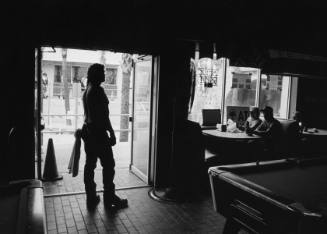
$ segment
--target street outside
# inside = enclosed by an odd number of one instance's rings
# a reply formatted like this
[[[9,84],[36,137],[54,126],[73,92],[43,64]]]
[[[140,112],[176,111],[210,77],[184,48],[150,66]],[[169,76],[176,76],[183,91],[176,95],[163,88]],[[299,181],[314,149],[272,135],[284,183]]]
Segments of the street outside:
[[[84,120],[83,113],[83,108],[81,99],[70,99],[70,103],[71,107],[69,112],[65,115],[64,99],[56,97],[48,98],[43,98],[43,112],[50,115],[43,115],[43,121],[45,128],[42,132],[42,174],[46,156],[49,138],[53,139],[54,150],[58,173],[63,176],[63,180],[52,182],[45,182],[45,195],[72,192],[77,192],[84,191],[83,174],[85,159],[85,154],[83,140],[81,147],[81,153],[79,167],[79,173],[77,177],[72,177],[68,172],[68,166],[75,140],[74,133],[77,128],[81,128]],[[115,180],[116,188],[120,188],[134,186],[142,186],[146,185],[143,181],[133,174],[129,169],[131,161],[131,122],[129,126],[128,142],[120,142],[120,102],[116,100],[110,102],[109,106],[110,110],[110,117],[117,139],[117,144],[113,147],[113,151],[116,165],[115,168],[116,173]],[[149,131],[142,131],[138,130],[135,134],[135,139],[139,143],[135,144],[138,157],[133,161],[139,168],[146,173],[146,167],[142,164],[146,164],[148,152],[143,151],[147,149],[143,142],[148,142],[148,137],[143,136]],[[144,114],[138,116],[136,126],[142,125],[146,128],[148,125],[148,111],[143,103],[136,103],[135,112]],[[102,168],[99,160],[95,172],[95,181],[98,185],[98,189],[102,189]],[[78,120],[75,125],[76,118]]]
[[[76,128],[81,128],[84,120],[84,112],[81,95],[80,97],[70,98],[69,101],[69,110],[66,114],[65,105],[65,101],[63,98],[55,97],[51,97],[43,98],[42,107],[42,120],[45,125],[45,131],[75,131]],[[119,98],[120,94],[115,101],[110,101],[109,105],[110,117],[112,124],[113,128],[116,130],[120,128],[121,101]],[[132,105],[129,103],[130,109],[129,113],[131,113]],[[141,104],[136,102],[136,105],[143,105]]]
[[[141,69],[138,80],[140,84],[136,87],[134,106],[132,104],[133,100],[132,77],[132,55],[115,53],[108,51],[95,51],[55,48],[43,48],[42,71],[42,85],[41,94],[42,98],[41,109],[41,122],[44,126],[41,137],[42,173],[46,157],[48,142],[51,137],[53,142],[58,173],[63,175],[64,180],[56,182],[45,182],[46,193],[70,192],[83,190],[83,174],[85,159],[84,145],[82,141],[78,176],[73,178],[68,173],[68,165],[72,152],[75,140],[74,133],[77,129],[82,127],[84,120],[84,110],[82,100],[83,91],[86,84],[87,68],[93,63],[100,63],[106,66],[106,76],[105,81],[102,85],[109,101],[110,120],[116,136],[117,142],[113,149],[116,165],[115,169],[118,176],[115,180],[117,187],[132,186],[145,183],[136,177],[128,170],[131,163],[131,139],[132,123],[127,120],[132,116],[135,129],[149,128],[150,105],[149,94],[150,74]],[[135,160],[137,166],[143,166],[149,155],[144,151],[142,141],[149,138],[139,137],[135,148],[141,148],[135,154],[142,155]],[[102,168],[99,161],[95,173],[96,184],[101,184]],[[139,129],[134,135],[140,136]],[[132,107],[134,112],[132,115]],[[128,134],[120,134],[128,132]]]
[[[42,154],[43,162],[45,159],[49,137],[53,139],[55,154],[57,162],[58,171],[63,172],[67,172],[67,168],[75,140],[74,133],[77,128],[81,128],[84,120],[82,102],[80,98],[70,99],[70,110],[67,116],[65,114],[64,99],[53,97],[48,97],[43,99],[43,107],[42,120],[46,128],[42,132]],[[110,119],[116,135],[117,140],[117,144],[113,147],[114,155],[116,162],[116,167],[129,167],[131,155],[131,123],[129,123],[129,127],[128,142],[119,142],[121,132],[120,127],[120,100],[109,102]],[[148,117],[149,109],[148,111],[145,107],[149,104],[145,103],[136,102],[136,106],[135,109],[137,116],[134,123],[139,127],[147,128],[149,122]],[[81,154],[81,162],[84,162],[85,158],[84,146],[82,141]],[[140,131],[136,134],[139,135]]]
[[[67,168],[74,144],[75,138],[73,133],[65,133],[61,134],[53,133],[43,133],[43,138],[42,153],[43,165],[45,160],[47,149],[48,141],[51,137],[53,140],[54,148],[57,165],[58,171],[62,173],[68,172]],[[113,148],[114,156],[116,163],[116,168],[128,168],[130,163],[131,148],[130,137],[128,142],[118,142]],[[84,145],[82,140],[81,150],[80,165],[80,170],[83,170],[85,159]],[[98,168],[102,168],[101,167],[98,161]],[[116,138],[119,139],[119,132]]]
[[[54,148],[58,171],[58,174],[63,176],[63,180],[44,182],[44,189],[45,195],[58,194],[74,192],[83,192],[84,190],[83,174],[85,159],[85,155],[83,141],[81,147],[81,154],[79,166],[79,174],[75,177],[68,173],[68,165],[75,139],[73,133],[65,133],[61,134],[53,133],[43,134],[42,157],[42,165],[44,168],[44,164],[47,150],[48,139],[52,138],[53,140]],[[114,156],[116,165],[115,168],[115,177],[114,182],[117,188],[115,189],[138,186],[144,186],[147,184],[140,179],[129,170],[130,159],[131,155],[131,150],[130,135],[128,142],[118,142],[113,148]],[[102,178],[102,168],[99,161],[98,162],[94,179],[97,185],[97,189],[103,189]],[[119,138],[119,132],[116,137]]]

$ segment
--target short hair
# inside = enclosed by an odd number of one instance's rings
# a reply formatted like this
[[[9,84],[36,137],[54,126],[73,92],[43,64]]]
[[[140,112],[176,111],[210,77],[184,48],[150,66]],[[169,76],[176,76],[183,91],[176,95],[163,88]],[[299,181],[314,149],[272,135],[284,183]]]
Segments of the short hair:
[[[87,74],[87,78],[88,82],[93,83],[95,83],[99,81],[99,77],[104,73],[104,65],[97,63],[93,63],[88,69]]]
[[[261,110],[263,112],[268,114],[273,115],[273,108],[269,106],[265,106],[265,108]]]
[[[229,116],[232,117],[236,116],[236,112],[233,110],[229,112]]]
[[[258,107],[250,107],[250,114],[254,113],[258,115],[260,115],[260,111]]]

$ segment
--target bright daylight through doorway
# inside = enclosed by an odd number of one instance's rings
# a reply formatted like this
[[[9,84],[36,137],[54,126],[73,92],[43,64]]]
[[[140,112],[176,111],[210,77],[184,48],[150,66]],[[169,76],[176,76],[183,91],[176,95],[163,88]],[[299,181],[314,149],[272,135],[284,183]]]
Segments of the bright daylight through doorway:
[[[42,173],[44,173],[44,163],[46,158],[49,139],[53,139],[54,150],[58,173],[64,178],[54,182],[45,182],[45,195],[78,192],[84,192],[83,174],[85,158],[84,146],[82,142],[78,177],[73,177],[68,172],[68,165],[75,140],[74,133],[76,129],[81,128],[84,120],[83,102],[81,98],[87,82],[87,68],[94,63],[100,63],[105,65],[105,81],[102,85],[109,100],[110,118],[117,137],[117,143],[113,148],[114,156],[116,163],[116,173],[115,180],[116,188],[123,188],[147,185],[144,174],[140,175],[134,171],[142,172],[148,163],[149,155],[151,84],[151,56],[146,56],[150,60],[137,68],[133,66],[140,56],[100,50],[92,50],[68,49],[49,47],[42,47],[41,74],[41,90],[35,90],[41,92],[41,123],[45,126],[41,133],[41,141]],[[95,180],[97,184],[97,190],[102,189],[102,168],[99,162],[95,172]],[[138,82],[134,82],[136,75],[139,77]],[[137,159],[136,153],[143,155]],[[132,154],[134,154],[134,164]],[[140,73],[137,75],[135,71]],[[136,152],[142,150],[144,152]]]

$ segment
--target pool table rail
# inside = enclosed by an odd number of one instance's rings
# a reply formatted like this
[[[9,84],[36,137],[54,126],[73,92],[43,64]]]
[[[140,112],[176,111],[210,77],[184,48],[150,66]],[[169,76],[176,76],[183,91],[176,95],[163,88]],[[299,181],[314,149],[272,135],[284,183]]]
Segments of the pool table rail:
[[[276,194],[272,191],[233,173],[235,169],[241,175],[244,173],[256,170],[278,169],[291,167],[299,161],[285,159],[266,162],[232,165],[214,167],[209,169],[209,174],[214,208],[216,212],[220,213],[227,218],[225,229],[225,233],[229,233],[232,226],[234,229],[236,224],[254,233],[306,233],[302,230],[306,230],[313,225],[319,224],[322,217],[322,215],[309,210],[305,208],[300,204],[295,201]]]

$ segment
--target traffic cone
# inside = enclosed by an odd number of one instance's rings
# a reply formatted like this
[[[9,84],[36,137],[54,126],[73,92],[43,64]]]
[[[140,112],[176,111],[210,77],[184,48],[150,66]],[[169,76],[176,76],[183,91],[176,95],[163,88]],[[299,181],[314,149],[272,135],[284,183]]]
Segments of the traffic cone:
[[[63,179],[63,176],[59,175],[58,172],[55,155],[53,142],[52,138],[49,138],[47,148],[47,150],[45,162],[43,174],[43,181],[53,181]]]

